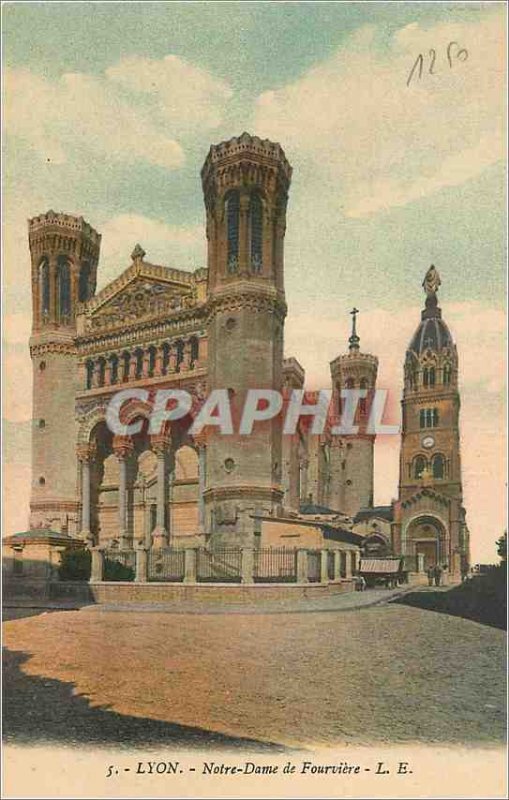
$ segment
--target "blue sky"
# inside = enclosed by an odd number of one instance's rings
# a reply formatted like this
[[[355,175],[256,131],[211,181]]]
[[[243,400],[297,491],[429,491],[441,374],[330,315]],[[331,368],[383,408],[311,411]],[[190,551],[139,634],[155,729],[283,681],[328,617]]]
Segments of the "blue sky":
[[[328,363],[346,344],[349,308],[358,305],[361,344],[381,357],[380,379],[399,398],[403,352],[420,315],[422,276],[433,261],[442,275],[441,303],[456,337],[462,361],[465,482],[472,527],[480,543],[488,526],[498,533],[504,518],[497,494],[503,492],[503,437],[505,266],[505,10],[502,4],[392,3],[11,3],[3,6],[5,87],[4,194],[4,293],[6,354],[16,376],[9,382],[15,402],[5,402],[4,412],[10,423],[24,425],[30,418],[30,365],[25,346],[30,326],[30,292],[26,218],[51,208],[81,214],[103,234],[99,283],[104,284],[129,264],[129,254],[138,239],[152,261],[188,269],[205,264],[203,210],[199,172],[210,144],[247,130],[280,141],[294,167],[286,242],[286,286],[290,312],[286,328],[286,350],[304,363],[310,385],[327,385]],[[378,447],[378,501],[390,501],[397,481],[397,445]],[[422,79],[405,85],[418,53],[426,59]],[[449,65],[445,51],[452,40],[458,42]],[[489,491],[494,462],[498,466],[496,487]],[[435,52],[434,74],[429,74],[430,50]],[[459,48],[467,49],[468,59],[458,59]],[[475,490],[483,485],[483,501]]]

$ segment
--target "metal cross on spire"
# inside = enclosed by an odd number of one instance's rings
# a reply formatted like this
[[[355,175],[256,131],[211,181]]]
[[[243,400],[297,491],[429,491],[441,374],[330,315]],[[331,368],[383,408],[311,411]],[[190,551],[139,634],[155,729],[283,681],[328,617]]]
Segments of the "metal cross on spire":
[[[349,350],[358,350],[359,348],[360,337],[357,335],[356,328],[356,318],[359,311],[355,306],[350,313],[352,316],[352,333],[349,339]]]

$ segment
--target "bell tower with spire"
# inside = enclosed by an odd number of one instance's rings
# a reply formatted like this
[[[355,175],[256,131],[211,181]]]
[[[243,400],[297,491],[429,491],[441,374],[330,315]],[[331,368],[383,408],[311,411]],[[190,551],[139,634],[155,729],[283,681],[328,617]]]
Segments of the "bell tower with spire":
[[[351,312],[352,320],[352,330],[348,342],[348,353],[340,355],[330,363],[333,398],[333,406],[332,425],[339,425],[345,405],[345,399],[342,395],[342,390],[360,390],[363,394],[359,400],[354,424],[359,427],[357,433],[331,437],[330,452],[330,476],[327,503],[330,507],[353,517],[362,508],[367,508],[373,506],[374,466],[374,449],[375,435],[367,432],[371,399],[375,390],[378,367],[378,357],[360,351],[360,338],[357,332],[357,321],[358,309],[354,307]]]
[[[421,321],[409,344],[404,363],[404,385],[402,403],[402,429],[400,459],[399,499],[396,505],[394,533],[394,551],[411,559],[420,554],[426,568],[438,563],[454,573],[459,573],[462,562],[468,561],[468,533],[462,501],[462,489],[459,422],[460,398],[458,383],[458,353],[450,331],[443,319],[437,296],[441,281],[437,269],[432,265],[427,272],[422,285],[426,295],[425,307],[421,314]]]

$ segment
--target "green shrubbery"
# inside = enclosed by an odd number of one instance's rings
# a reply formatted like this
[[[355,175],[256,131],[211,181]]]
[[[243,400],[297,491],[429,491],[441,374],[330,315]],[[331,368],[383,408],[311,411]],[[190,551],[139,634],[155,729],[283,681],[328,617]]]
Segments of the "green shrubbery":
[[[58,572],[59,580],[65,581],[70,580],[75,580],[88,581],[91,573],[91,555],[90,551],[86,549],[66,548],[61,555],[61,561]]]
[[[130,567],[124,565],[117,561],[105,558],[104,562],[103,581],[134,581],[134,570]]]

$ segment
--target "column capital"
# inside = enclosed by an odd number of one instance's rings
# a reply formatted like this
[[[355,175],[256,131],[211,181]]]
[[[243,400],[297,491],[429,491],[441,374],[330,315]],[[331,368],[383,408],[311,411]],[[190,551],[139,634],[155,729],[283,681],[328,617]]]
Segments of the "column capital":
[[[97,452],[96,443],[89,443],[87,444],[79,444],[76,449],[78,460],[83,463],[83,462],[90,463],[94,461],[96,457]]]
[[[170,449],[172,440],[170,435],[166,434],[151,434],[150,437],[150,444],[151,448],[156,455],[156,456],[161,457],[168,453]]]
[[[193,441],[198,450],[201,450],[206,448],[207,444],[207,437],[205,433],[204,432],[193,436]]]
[[[115,435],[113,438],[112,448],[118,460],[124,460],[130,455],[134,448],[133,442],[131,438],[132,437],[120,435]]]

